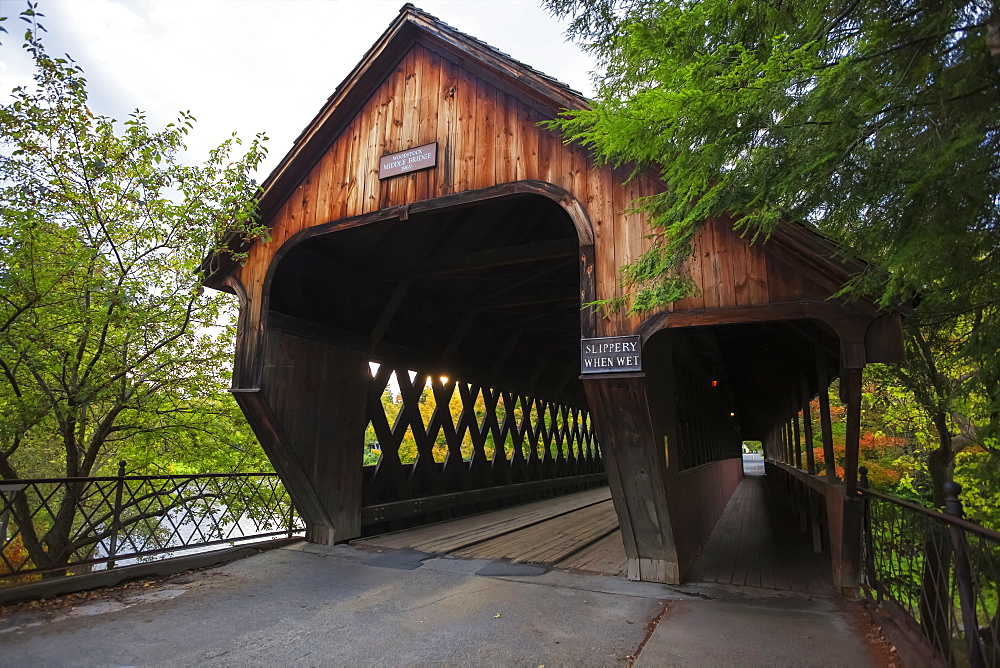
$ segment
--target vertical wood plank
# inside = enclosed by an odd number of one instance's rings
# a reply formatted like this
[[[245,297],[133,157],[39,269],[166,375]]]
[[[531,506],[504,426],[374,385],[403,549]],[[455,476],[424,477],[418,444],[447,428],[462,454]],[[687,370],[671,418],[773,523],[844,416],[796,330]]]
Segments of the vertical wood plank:
[[[599,194],[610,192],[613,185],[611,170],[606,166],[589,172],[588,187],[582,195],[581,202],[589,214],[594,234],[594,260],[595,274],[594,278],[596,299],[608,299],[614,296],[614,288],[616,284],[616,268],[614,251],[615,218],[612,212],[613,204],[610,197],[603,197]],[[597,330],[599,335],[606,336],[611,333],[611,320],[602,308],[598,313]],[[567,159],[564,152],[563,160]]]
[[[474,160],[472,182],[472,188],[485,188],[495,184],[495,165],[497,141],[497,128],[496,117],[497,111],[495,87],[481,79],[476,79],[476,95],[478,102],[475,121],[475,144],[479,152],[479,159]]]
[[[804,374],[801,379],[801,399],[803,418],[803,429],[806,452],[807,469],[810,474],[816,474],[814,454],[814,442],[812,418],[810,398],[808,388],[808,379]]]
[[[367,157],[363,182],[363,196],[361,213],[368,213],[382,208],[385,195],[391,186],[392,179],[385,182],[378,179],[378,175],[380,158],[388,152],[388,141],[392,126],[395,100],[393,86],[399,75],[396,69],[376,95],[377,106],[375,115],[369,119]]]
[[[719,306],[724,307],[736,306],[736,282],[738,274],[734,265],[737,256],[734,252],[734,247],[738,248],[742,245],[742,241],[732,230],[725,221],[716,218],[708,222],[712,226],[719,271]]]
[[[821,428],[821,436],[824,454],[826,478],[830,484],[835,484],[837,480],[836,467],[829,399],[829,381],[823,361],[817,351],[817,365],[819,409]]]
[[[399,142],[400,149],[410,148],[426,143],[420,140],[420,109],[423,83],[418,66],[420,48],[415,48],[408,55],[405,61],[405,76],[403,96],[403,111]],[[418,171],[407,175],[402,180],[400,190],[390,204],[395,205],[407,204],[415,200],[417,177],[422,172]]]
[[[441,146],[438,134],[438,101],[442,95],[441,84],[441,66],[440,57],[418,45],[415,69],[418,89],[416,144],[420,145],[432,142],[439,142],[439,151]],[[435,182],[434,177],[435,169],[418,171],[414,176],[414,190],[411,201],[417,201],[432,198],[432,186]]]
[[[496,181],[498,184],[514,181],[517,170],[516,165],[520,151],[520,136],[517,126],[517,119],[516,100],[502,92],[497,91],[497,103],[502,112],[501,131],[498,138],[496,173]]]
[[[456,81],[456,128],[455,132],[456,148],[456,169],[454,182],[455,192],[473,188],[477,156],[476,135],[477,105],[478,90],[477,79],[466,70],[458,67]]]
[[[846,427],[845,444],[844,488],[847,499],[854,499],[857,493],[857,484],[859,453],[859,443],[861,428],[862,368],[848,368],[843,370],[841,377],[841,383],[845,390]]]
[[[523,104],[519,104],[518,117],[518,126],[521,137],[520,148],[520,153],[515,176],[517,180],[538,179],[540,170],[538,162],[539,130],[536,125],[540,118],[537,112]]]
[[[437,100],[438,106],[437,130],[438,144],[438,166],[433,171],[437,195],[446,195],[455,192],[455,174],[458,150],[456,132],[456,119],[457,71],[456,67],[447,60],[440,59],[440,88]]]
[[[706,282],[710,280],[710,272],[705,269],[711,250],[711,242],[704,225],[695,235],[692,240],[692,254],[686,261],[684,267],[696,288],[696,293],[674,303],[674,310],[702,309],[706,307]]]
[[[379,109],[378,98],[376,97],[367,102],[361,113],[354,121],[351,128],[351,154],[352,160],[345,166],[349,173],[349,181],[346,216],[352,216],[359,215],[364,209],[365,184],[369,166],[369,153],[371,149],[371,131],[372,122]]]

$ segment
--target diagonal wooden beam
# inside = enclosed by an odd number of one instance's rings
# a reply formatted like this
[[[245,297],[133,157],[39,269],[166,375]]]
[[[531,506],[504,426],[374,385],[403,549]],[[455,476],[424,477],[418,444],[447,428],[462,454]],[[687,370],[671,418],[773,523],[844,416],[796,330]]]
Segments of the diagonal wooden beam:
[[[397,284],[392,294],[383,308],[378,320],[372,330],[370,336],[370,352],[373,352],[377,347],[408,292],[412,284],[412,279],[404,279]]]

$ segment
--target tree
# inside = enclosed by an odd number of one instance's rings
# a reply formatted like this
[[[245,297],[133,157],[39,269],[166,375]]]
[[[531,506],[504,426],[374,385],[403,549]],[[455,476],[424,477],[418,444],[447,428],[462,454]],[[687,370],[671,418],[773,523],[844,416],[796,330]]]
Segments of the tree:
[[[650,212],[655,246],[622,272],[634,313],[680,298],[693,288],[683,271],[692,238],[703,219],[733,213],[743,234],[766,236],[781,219],[810,220],[848,252],[856,252],[873,262],[873,270],[855,278],[847,292],[874,294],[886,305],[911,298],[920,303],[908,324],[909,361],[899,375],[934,424],[939,437],[938,479],[951,474],[955,436],[996,453],[1000,428],[1000,74],[1000,19],[994,2],[974,0],[950,3],[854,0],[825,3],[761,3],[726,0],[546,0],[551,12],[572,19],[570,33],[596,55],[601,68],[597,98],[589,110],[568,112],[553,125],[590,148],[601,161],[659,169],[669,189],[639,204]]]
[[[0,477],[9,479],[43,475],[92,476],[125,455],[162,470],[175,458],[190,464],[194,453],[227,450],[235,438],[248,439],[247,431],[232,433],[240,423],[234,402],[226,394],[232,323],[231,306],[224,295],[202,291],[200,267],[207,251],[228,252],[220,240],[233,229],[248,240],[262,232],[255,215],[255,185],[250,176],[265,154],[263,134],[251,141],[242,156],[235,155],[241,141],[234,135],[212,151],[203,165],[184,163],[184,139],[195,121],[188,112],[162,130],[154,130],[138,110],[123,123],[90,112],[83,70],[70,59],[50,57],[42,43],[34,4],[20,16],[29,24],[23,43],[37,66],[33,86],[15,88],[0,109],[0,432]],[[68,485],[55,513],[54,526],[34,527],[23,502],[13,509],[26,546],[36,565],[59,564],[96,537],[69,538],[79,486]],[[184,447],[164,452],[163,444],[172,442]]]

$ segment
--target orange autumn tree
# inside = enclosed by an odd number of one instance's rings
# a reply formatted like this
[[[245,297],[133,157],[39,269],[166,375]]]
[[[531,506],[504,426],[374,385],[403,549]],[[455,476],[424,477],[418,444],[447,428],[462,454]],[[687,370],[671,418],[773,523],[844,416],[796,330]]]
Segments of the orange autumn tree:
[[[859,463],[868,469],[869,484],[876,489],[895,493],[905,477],[912,474],[918,463],[913,456],[917,445],[907,433],[891,420],[887,420],[877,397],[881,387],[869,380],[864,386],[863,399],[864,403],[862,431],[859,441]],[[836,382],[830,389],[830,407],[836,472],[839,479],[843,480],[846,455],[846,412],[840,400]],[[826,463],[820,435],[819,412],[819,400],[815,399],[810,403],[815,436],[813,453],[818,471],[824,471]]]

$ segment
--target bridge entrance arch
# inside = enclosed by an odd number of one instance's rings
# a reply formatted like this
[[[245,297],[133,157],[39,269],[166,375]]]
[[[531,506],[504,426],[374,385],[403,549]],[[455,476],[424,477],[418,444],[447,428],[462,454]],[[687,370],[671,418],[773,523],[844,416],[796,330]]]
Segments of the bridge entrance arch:
[[[593,327],[593,313],[580,304],[593,289],[592,257],[580,243],[588,240],[589,221],[566,193],[548,184],[515,183],[313,227],[289,239],[276,254],[263,284],[260,324],[252,330],[244,323],[235,393],[307,521],[311,540],[336,541],[603,484],[601,457],[578,376],[577,348],[581,332]]]

